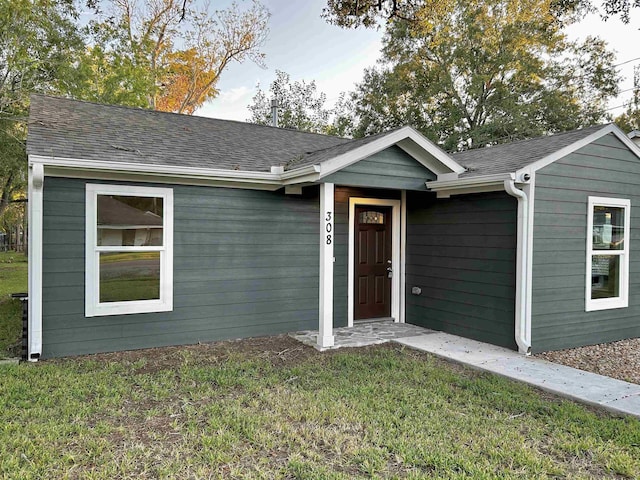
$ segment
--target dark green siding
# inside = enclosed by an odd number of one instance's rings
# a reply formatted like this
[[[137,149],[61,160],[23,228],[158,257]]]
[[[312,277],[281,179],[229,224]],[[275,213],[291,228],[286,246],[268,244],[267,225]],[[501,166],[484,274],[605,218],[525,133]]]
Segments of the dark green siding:
[[[426,190],[425,181],[436,179],[436,175],[430,171],[397,146],[392,146],[371,156],[322,179],[323,182],[362,187],[416,190]]]
[[[535,215],[533,248],[532,349],[537,352],[599,343],[640,336],[640,256],[637,252],[640,245],[640,160],[614,135],[610,134],[537,171],[535,183]],[[626,198],[631,200],[631,223],[629,297],[629,308],[585,312],[587,209],[588,196]]]
[[[281,192],[182,186],[174,186],[174,310],[170,312],[84,318],[84,246],[85,180],[46,177],[44,191],[43,312],[43,356],[48,357],[159,346],[281,333],[318,327],[319,228],[319,205],[317,188],[306,189],[303,196],[286,196]]]
[[[406,321],[413,324],[515,349],[514,329],[515,315],[515,288],[517,209],[517,200],[503,192],[457,196],[447,199],[436,199],[434,194],[411,193],[407,194]],[[411,287],[421,287],[421,295],[412,295]]]
[[[398,191],[357,188],[336,186],[335,193],[334,250],[334,327],[342,327],[348,325],[348,264],[349,198],[353,197],[366,198],[393,199],[400,199],[402,194]]]

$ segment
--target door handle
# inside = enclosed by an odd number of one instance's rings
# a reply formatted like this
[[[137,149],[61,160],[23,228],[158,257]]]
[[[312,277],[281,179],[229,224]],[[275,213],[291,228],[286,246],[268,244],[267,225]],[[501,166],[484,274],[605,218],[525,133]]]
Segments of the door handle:
[[[389,260],[387,261],[388,265],[388,268],[387,266],[386,270],[388,273],[388,278],[392,278],[393,273],[392,264],[391,266],[392,262],[393,261]]]

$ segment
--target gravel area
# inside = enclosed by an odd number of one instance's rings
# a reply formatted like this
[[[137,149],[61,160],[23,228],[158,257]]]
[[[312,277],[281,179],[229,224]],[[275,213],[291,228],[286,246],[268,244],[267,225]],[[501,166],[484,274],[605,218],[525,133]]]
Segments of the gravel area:
[[[635,338],[615,342],[564,350],[545,352],[536,356],[552,362],[599,374],[637,384],[640,384],[640,338]]]

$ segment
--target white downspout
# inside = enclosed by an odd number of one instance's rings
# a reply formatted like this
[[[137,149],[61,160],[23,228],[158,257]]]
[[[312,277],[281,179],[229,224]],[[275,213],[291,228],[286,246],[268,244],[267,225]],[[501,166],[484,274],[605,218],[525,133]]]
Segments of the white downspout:
[[[530,321],[527,312],[527,287],[528,255],[529,248],[528,241],[528,234],[529,224],[528,220],[529,208],[528,204],[529,200],[527,194],[522,190],[516,187],[514,180],[505,180],[504,185],[505,191],[510,195],[517,198],[518,202],[517,221],[517,247],[516,270],[516,297],[515,330],[515,339],[518,346],[519,352],[527,355],[531,355]]]

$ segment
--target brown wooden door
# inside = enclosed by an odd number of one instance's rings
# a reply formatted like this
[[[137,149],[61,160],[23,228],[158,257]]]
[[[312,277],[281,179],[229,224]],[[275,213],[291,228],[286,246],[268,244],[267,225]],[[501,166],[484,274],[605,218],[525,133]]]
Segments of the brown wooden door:
[[[370,206],[356,206],[354,220],[355,224],[354,253],[355,269],[354,320],[374,318],[391,317],[391,280],[388,269],[391,265],[392,254],[391,217],[392,207]]]

